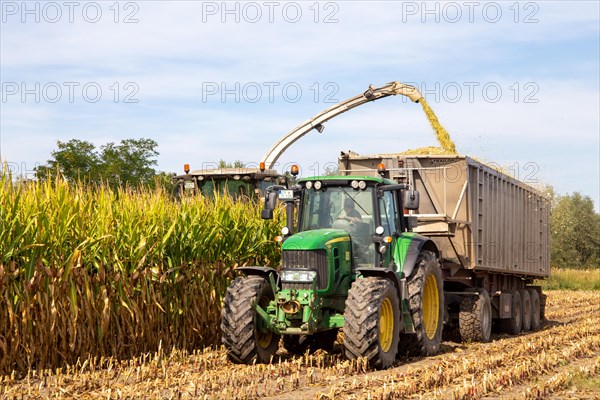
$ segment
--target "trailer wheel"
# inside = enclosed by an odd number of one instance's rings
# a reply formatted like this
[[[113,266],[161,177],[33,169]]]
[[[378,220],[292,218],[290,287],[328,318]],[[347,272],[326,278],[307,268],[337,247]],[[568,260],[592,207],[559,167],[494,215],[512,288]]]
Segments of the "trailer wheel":
[[[348,293],[344,315],[345,320],[344,333],[344,344],[346,357],[350,359],[356,359],[360,357],[365,357],[373,368],[386,368],[391,366],[395,360],[397,354],[400,328],[401,314],[400,302],[395,286],[387,279],[375,277],[367,277],[362,279],[357,279],[352,285]]]
[[[502,321],[502,325],[503,329],[509,333],[513,334],[517,334],[521,332],[522,326],[522,306],[521,299],[519,291],[510,291],[511,297],[511,317]]]
[[[488,292],[484,289],[474,290],[475,294],[471,294],[463,296],[460,303],[459,324],[460,334],[462,341],[468,341],[489,342],[491,338],[492,322],[492,311],[490,298]]]
[[[537,331],[540,327],[541,314],[540,309],[540,300],[539,295],[537,290],[532,288],[526,288],[529,293],[531,305],[531,331]]]
[[[531,330],[532,310],[529,292],[525,288],[519,291],[521,297],[522,307],[522,330],[523,332]]]
[[[249,364],[255,360],[262,363],[268,363],[278,347],[279,336],[268,329],[262,318],[257,313],[252,305],[257,304],[264,309],[268,306],[269,302],[275,298],[270,286],[265,278],[257,276],[237,277],[227,290],[222,310],[222,321],[221,325],[222,335],[222,342],[227,349],[228,355],[233,362]]]
[[[409,307],[416,334],[401,334],[401,354],[412,355],[432,355],[438,352],[441,344],[443,327],[444,305],[443,283],[441,271],[437,257],[432,251],[424,250],[418,257],[416,266],[408,280]]]

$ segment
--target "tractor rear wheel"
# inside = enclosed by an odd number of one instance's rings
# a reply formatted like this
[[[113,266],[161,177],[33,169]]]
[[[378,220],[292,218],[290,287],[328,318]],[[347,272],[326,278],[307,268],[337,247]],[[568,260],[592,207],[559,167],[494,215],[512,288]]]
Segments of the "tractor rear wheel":
[[[278,348],[279,336],[268,329],[263,319],[259,316],[254,307],[255,303],[265,310],[274,296],[270,285],[265,278],[258,276],[237,277],[227,290],[222,310],[222,321],[221,325],[222,335],[222,342],[227,349],[229,358],[234,362],[247,364],[255,361],[267,364]]]
[[[360,357],[365,357],[373,368],[388,368],[394,363],[397,354],[400,328],[401,314],[400,302],[396,288],[392,282],[384,278],[372,277],[355,280],[350,289],[346,301],[344,335],[344,344],[346,357],[350,359],[356,359]]]
[[[410,311],[416,334],[401,334],[400,352],[404,355],[432,355],[438,352],[441,344],[442,337],[444,310],[444,299],[442,275],[436,255],[431,251],[423,250],[419,256],[414,270],[408,280],[408,291]]]
[[[492,322],[492,311],[490,298],[486,289],[480,289],[472,293],[461,297],[459,317],[459,326],[461,339],[465,342],[470,341],[485,342],[489,342],[491,338]]]

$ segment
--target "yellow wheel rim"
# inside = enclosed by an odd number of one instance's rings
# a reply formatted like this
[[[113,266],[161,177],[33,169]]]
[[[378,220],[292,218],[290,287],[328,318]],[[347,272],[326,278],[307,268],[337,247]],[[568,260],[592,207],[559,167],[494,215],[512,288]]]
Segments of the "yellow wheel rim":
[[[380,309],[379,334],[380,340],[380,346],[383,351],[387,352],[390,350],[392,343],[394,328],[394,313],[393,309],[392,304],[389,298],[385,298],[382,303]]]
[[[438,286],[434,274],[428,274],[425,280],[425,286],[423,292],[422,306],[423,320],[426,335],[430,340],[434,338],[438,330],[439,318],[439,311],[440,307],[439,302]]]

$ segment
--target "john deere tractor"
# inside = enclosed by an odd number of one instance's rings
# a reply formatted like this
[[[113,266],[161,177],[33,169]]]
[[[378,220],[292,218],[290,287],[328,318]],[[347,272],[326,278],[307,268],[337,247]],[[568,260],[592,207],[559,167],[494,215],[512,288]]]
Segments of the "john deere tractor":
[[[374,368],[388,368],[400,354],[431,354],[438,352],[441,340],[444,315],[444,296],[438,249],[430,239],[412,232],[403,209],[418,209],[419,193],[406,185],[385,178],[381,176],[322,176],[302,179],[291,189],[281,186],[273,186],[267,189],[262,217],[269,220],[278,201],[285,203],[287,216],[281,235],[282,261],[280,270],[262,266],[237,268],[243,275],[234,280],[227,291],[222,311],[222,339],[231,360],[241,363],[270,362],[280,342],[290,353],[302,353],[310,347],[332,348],[339,329],[343,329],[343,344],[347,358],[365,357]]]

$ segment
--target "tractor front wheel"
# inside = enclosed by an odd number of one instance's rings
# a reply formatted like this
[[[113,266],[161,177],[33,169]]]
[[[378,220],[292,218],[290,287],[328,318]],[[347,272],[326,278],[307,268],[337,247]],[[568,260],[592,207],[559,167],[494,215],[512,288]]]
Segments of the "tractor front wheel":
[[[222,310],[222,321],[221,325],[222,335],[222,342],[227,349],[229,358],[234,362],[247,364],[255,361],[268,364],[278,348],[279,336],[270,330],[263,319],[259,316],[254,307],[255,303],[265,310],[274,297],[271,287],[265,278],[257,276],[237,277],[227,290]]]
[[[346,356],[350,359],[356,359],[360,357],[365,357],[373,368],[388,368],[394,363],[397,353],[400,328],[400,303],[396,288],[392,282],[383,278],[371,277],[357,279],[352,285],[349,291],[344,314],[345,319],[344,334],[344,344]]]

